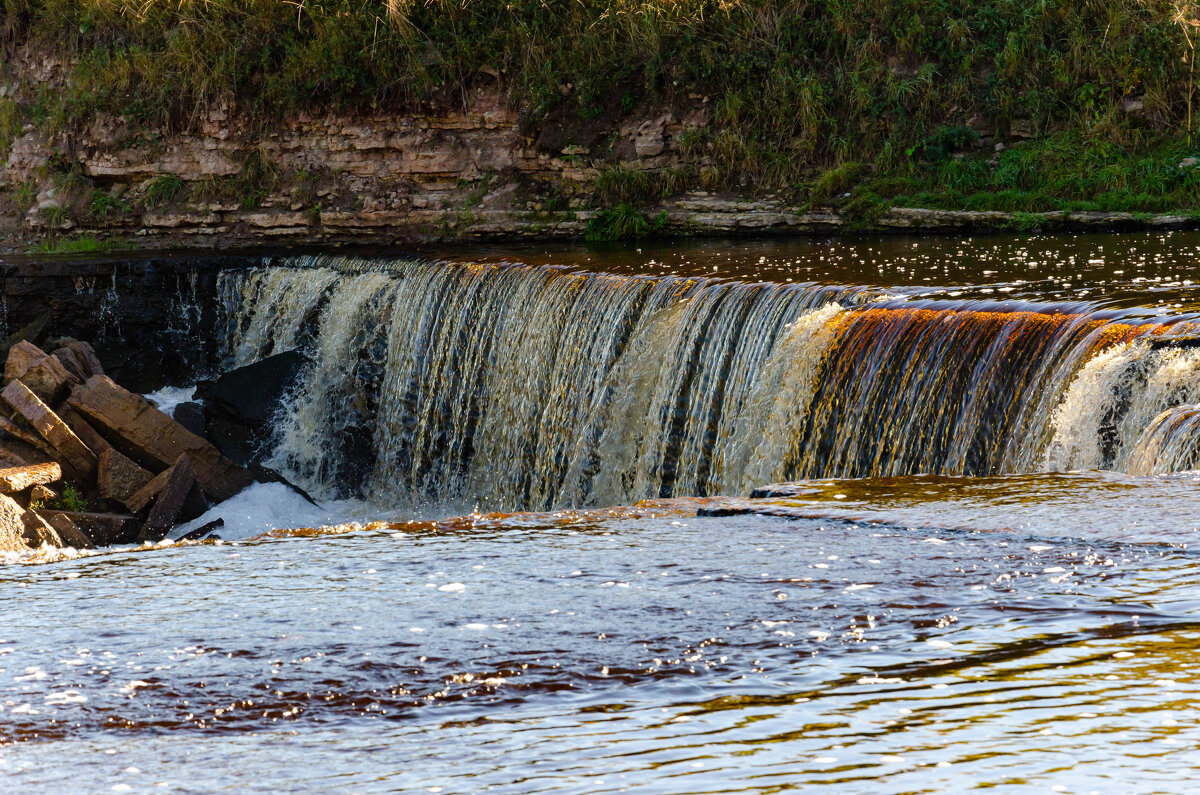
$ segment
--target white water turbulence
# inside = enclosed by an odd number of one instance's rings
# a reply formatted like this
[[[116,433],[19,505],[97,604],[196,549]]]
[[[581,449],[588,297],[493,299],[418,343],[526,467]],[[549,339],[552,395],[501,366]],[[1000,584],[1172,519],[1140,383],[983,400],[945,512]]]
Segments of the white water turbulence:
[[[1194,426],[1182,416],[1168,410],[1200,402],[1200,348],[1162,345],[1166,338],[1157,340],[1140,339],[1119,344],[1097,354],[1082,367],[1052,419],[1053,438],[1046,451],[1046,471],[1105,469],[1141,474],[1181,471],[1183,436]],[[1149,458],[1157,445],[1167,444],[1163,434],[1179,437],[1171,445],[1177,452],[1156,461]]]
[[[808,477],[864,477],[920,473],[977,476],[1067,468],[1122,468],[1151,421],[1171,406],[1200,402],[1200,350],[1173,345],[1189,324],[1098,314],[1090,304],[910,301],[858,287],[742,282],[698,277],[619,275],[545,266],[318,257],[269,260],[261,268],[225,272],[221,282],[230,363],[244,363],[294,348],[311,358],[278,425],[271,465],[321,500],[363,496],[376,505],[464,512],[626,504],[644,498],[744,493],[766,483]]]

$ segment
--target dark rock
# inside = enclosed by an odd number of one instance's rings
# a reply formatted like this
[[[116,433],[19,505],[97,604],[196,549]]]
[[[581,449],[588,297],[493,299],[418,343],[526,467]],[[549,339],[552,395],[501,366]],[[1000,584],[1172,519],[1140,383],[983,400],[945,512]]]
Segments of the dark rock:
[[[44,312],[15,333],[0,341],[0,357],[7,358],[9,351],[13,346],[22,341],[27,341],[38,346],[47,336],[48,327],[52,317],[51,312]]]
[[[1200,336],[1184,336],[1168,337],[1158,336],[1150,338],[1149,343],[1152,350],[1167,348],[1191,348],[1200,347]]]
[[[135,516],[124,514],[77,512],[42,510],[41,514],[51,525],[57,528],[59,521],[54,517],[63,516],[90,538],[95,545],[102,546],[135,542],[138,529],[138,521]]]
[[[224,523],[223,519],[218,518],[201,526],[187,533],[180,537],[179,541],[197,541],[209,537],[217,539],[220,537],[210,536],[214,531],[223,527]]]
[[[275,417],[300,373],[309,364],[309,359],[299,352],[291,351],[276,355],[228,372],[212,381],[197,384],[196,395],[205,404],[208,437],[224,455],[243,466],[262,459],[264,448],[272,436]]]
[[[253,463],[247,468],[259,483],[281,483],[315,506],[320,506],[306,491],[293,483],[277,471],[258,463]]]
[[[182,426],[194,434],[202,438],[208,439],[206,427],[206,412],[203,404],[196,402],[185,402],[176,406],[172,416]]]
[[[167,472],[166,481],[153,506],[139,536],[139,541],[157,543],[174,527],[184,509],[184,505],[189,493],[196,484],[196,473],[188,456],[184,453]]]

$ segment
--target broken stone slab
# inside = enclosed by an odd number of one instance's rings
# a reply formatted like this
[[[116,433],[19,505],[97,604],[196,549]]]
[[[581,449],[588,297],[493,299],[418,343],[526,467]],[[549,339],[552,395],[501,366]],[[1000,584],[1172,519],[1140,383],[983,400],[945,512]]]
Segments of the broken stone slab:
[[[86,481],[94,475],[97,463],[96,456],[60,418],[20,381],[13,381],[0,392],[0,396],[14,408]]]
[[[48,405],[56,404],[67,395],[73,385],[81,383],[81,379],[72,375],[56,357],[48,355],[42,359],[32,364],[19,378],[29,389]]]
[[[111,447],[98,455],[97,486],[100,497],[104,499],[115,500],[122,503],[149,483],[154,476],[131,459]]]
[[[21,452],[29,450],[28,445],[9,438],[0,439],[0,466],[7,467],[16,467],[27,466],[33,463]],[[36,457],[34,461],[39,461]]]
[[[0,552],[23,552],[28,551],[29,547],[25,540],[25,526],[23,517],[24,511],[16,501],[6,495],[0,495]]]
[[[83,380],[71,373],[59,358],[48,354],[28,341],[20,341],[10,350],[5,365],[3,382],[8,383],[14,380],[21,380],[47,404],[55,404],[64,397],[72,385]]]
[[[85,373],[84,381],[93,376],[104,374],[104,369],[93,347],[85,341],[71,340],[64,345],[65,349],[71,351],[83,366]]]
[[[124,501],[127,508],[135,514],[139,514],[155,500],[165,485],[169,470],[165,470],[153,478],[143,487]]]
[[[56,530],[60,538],[65,545],[79,549],[89,549],[95,546],[91,538],[63,513],[58,513],[42,517],[48,524]]]
[[[49,463],[0,469],[0,492],[7,493],[21,492],[31,487],[55,482],[62,479],[62,469],[58,463]]]
[[[32,510],[25,510],[22,516],[24,528],[24,539],[31,548],[39,548],[45,545],[55,548],[61,548],[70,545],[61,536],[56,529],[52,526],[42,517]]]
[[[30,505],[39,504],[44,506],[58,499],[60,495],[55,491],[44,485],[34,485],[30,490],[29,499]]]
[[[66,370],[80,383],[87,380],[91,376],[84,364],[73,350],[63,347],[55,350],[50,354],[53,358],[57,359]]]
[[[126,514],[58,511],[54,510],[42,510],[41,514],[53,526],[57,526],[55,517],[64,517],[75,525],[82,532],[87,535],[96,546],[105,546],[124,543],[134,543],[139,528],[138,517]]]
[[[196,474],[189,457],[185,454],[180,456],[173,466],[167,471],[167,477],[162,489],[155,501],[139,536],[139,541],[157,543],[174,527],[182,512],[189,493],[196,484]]]
[[[150,401],[119,386],[106,376],[97,375],[73,389],[68,405],[96,427],[114,447],[140,464],[154,471],[172,466],[180,455],[186,454],[192,462],[196,479],[206,494],[215,501],[222,502],[252,483],[249,473],[222,455],[213,445],[188,431],[181,425],[157,409]]]
[[[22,466],[54,460],[56,456],[52,448],[36,435],[0,415],[0,456],[11,466]]]
[[[6,358],[12,347],[21,341],[29,341],[35,345],[40,344],[45,338],[52,315],[47,311],[13,334],[0,341],[0,357]]]
[[[64,406],[58,413],[60,417],[92,451],[98,455],[105,450],[113,449],[111,445],[94,427],[68,406]]]
[[[6,358],[4,370],[4,383],[20,378],[35,362],[45,358],[48,354],[40,348],[27,340],[21,340],[11,347]]]

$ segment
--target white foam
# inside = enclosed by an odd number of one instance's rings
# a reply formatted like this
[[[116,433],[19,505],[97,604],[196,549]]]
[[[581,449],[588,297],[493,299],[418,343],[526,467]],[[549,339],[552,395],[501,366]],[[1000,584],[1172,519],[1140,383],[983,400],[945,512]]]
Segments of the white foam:
[[[190,402],[194,399],[196,387],[194,385],[189,387],[177,387],[167,386],[144,396],[151,401],[166,415],[172,417],[177,406],[183,403]]]
[[[219,518],[224,521],[224,526],[216,530],[216,534],[226,540],[242,539],[259,535],[272,530],[330,526],[354,522],[362,522],[377,518],[365,502],[354,500],[344,500],[314,505],[287,486],[279,483],[257,484],[252,485],[228,500],[212,508],[201,516],[174,529],[169,537],[175,539]]]

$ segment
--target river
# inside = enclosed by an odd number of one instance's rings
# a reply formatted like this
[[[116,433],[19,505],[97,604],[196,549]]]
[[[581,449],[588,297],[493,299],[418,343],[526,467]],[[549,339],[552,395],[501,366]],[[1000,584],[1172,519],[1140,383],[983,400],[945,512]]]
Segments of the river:
[[[1198,783],[1200,587],[1192,541],[1200,522],[1191,404],[1200,401],[1200,359],[1189,343],[1199,296],[1189,278],[1200,237],[1182,232],[1126,235],[708,243],[595,251],[518,249],[416,258],[285,257],[221,275],[229,363],[299,346],[313,355],[301,393],[281,418],[272,461],[323,499],[313,508],[279,485],[256,486],[224,507],[224,541],[120,549],[0,569],[0,777],[16,791],[772,792],[820,786],[831,792],[1192,792]]]

